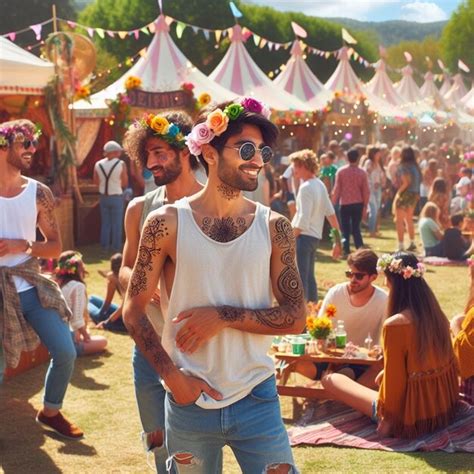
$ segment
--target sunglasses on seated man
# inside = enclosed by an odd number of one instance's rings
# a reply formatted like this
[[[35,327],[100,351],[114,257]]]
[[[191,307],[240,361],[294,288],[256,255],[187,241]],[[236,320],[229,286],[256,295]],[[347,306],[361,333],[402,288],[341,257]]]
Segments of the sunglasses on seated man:
[[[359,281],[360,281],[369,273],[359,272],[352,272],[351,270],[347,270],[346,272],[345,270],[345,276],[350,279],[353,277],[357,278],[355,279]]]
[[[263,163],[268,163],[272,158],[274,154],[272,148],[269,146],[264,146],[260,149],[255,146],[252,142],[246,142],[238,146],[223,145],[225,148],[229,148],[233,149],[238,150],[240,158],[245,161],[250,161],[255,155],[258,151],[261,155]]]

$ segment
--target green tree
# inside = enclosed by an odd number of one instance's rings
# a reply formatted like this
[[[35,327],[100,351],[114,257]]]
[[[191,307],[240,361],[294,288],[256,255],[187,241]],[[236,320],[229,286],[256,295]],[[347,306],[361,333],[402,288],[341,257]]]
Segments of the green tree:
[[[471,75],[474,69],[474,0],[465,0],[452,15],[449,22],[443,31],[441,41],[448,67],[453,71],[457,71],[457,65],[458,59],[463,60],[471,69]]]

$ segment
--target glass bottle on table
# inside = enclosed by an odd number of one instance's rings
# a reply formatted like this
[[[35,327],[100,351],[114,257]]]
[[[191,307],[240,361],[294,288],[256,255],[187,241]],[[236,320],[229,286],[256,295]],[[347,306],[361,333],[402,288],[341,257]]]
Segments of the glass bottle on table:
[[[373,340],[371,337],[370,332],[364,342],[365,346],[365,347],[369,352],[372,348]]]
[[[343,320],[338,320],[337,322],[337,326],[335,332],[336,349],[337,348],[345,348],[347,341],[347,333],[345,329],[344,322]]]

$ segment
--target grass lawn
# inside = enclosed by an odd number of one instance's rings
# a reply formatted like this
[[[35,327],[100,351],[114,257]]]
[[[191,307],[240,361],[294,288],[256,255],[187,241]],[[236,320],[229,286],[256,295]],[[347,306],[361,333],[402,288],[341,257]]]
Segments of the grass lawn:
[[[140,425],[135,404],[130,358],[132,343],[127,335],[105,333],[110,341],[106,355],[78,359],[74,375],[66,397],[64,412],[86,432],[86,438],[80,442],[66,442],[58,437],[45,432],[33,422],[36,411],[41,405],[42,388],[46,365],[40,366],[0,385],[0,470],[6,474],[31,473],[142,473],[148,470],[139,439]],[[330,447],[304,447],[294,449],[296,462],[302,473],[337,472],[462,472],[473,471],[473,456],[468,454],[422,453],[404,454]],[[463,267],[429,267],[426,277],[449,318],[461,311],[467,297],[467,269]],[[319,253],[316,271],[321,297],[331,285],[344,279],[345,263],[334,263],[329,256],[329,247],[323,247]],[[87,282],[89,294],[104,294],[104,280],[96,272],[109,266],[97,246],[81,247],[89,274]],[[367,239],[367,243],[377,252],[394,250],[395,236],[392,223],[386,223],[382,230],[385,237],[375,240]],[[224,472],[231,474],[241,472],[231,453],[226,449]],[[292,405],[290,397],[282,397],[282,416],[286,419],[292,417]]]

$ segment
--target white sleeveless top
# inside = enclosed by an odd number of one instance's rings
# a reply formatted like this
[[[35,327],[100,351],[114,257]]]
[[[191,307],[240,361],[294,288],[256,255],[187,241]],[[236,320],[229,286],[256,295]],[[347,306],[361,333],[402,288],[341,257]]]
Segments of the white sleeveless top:
[[[171,322],[181,311],[204,306],[214,307],[227,305],[239,308],[256,309],[270,308],[272,304],[270,273],[271,242],[269,228],[270,209],[258,203],[253,221],[248,229],[233,241],[224,243],[214,241],[203,232],[195,221],[187,197],[174,204],[178,217],[176,270],[171,295],[163,297],[166,291],[162,291],[162,302],[165,319],[162,341],[164,347],[176,365],[186,373],[201,378],[223,395],[223,399],[218,401],[203,393],[196,401],[197,405],[205,409],[221,408],[234,403],[248,395],[253,388],[274,373],[274,363],[267,354],[273,336],[254,334],[229,328],[223,330],[193,354],[184,354],[176,348],[175,339],[176,333],[185,322],[178,324]],[[161,289],[167,288],[162,281]]]
[[[28,182],[27,185],[20,194],[12,198],[0,197],[0,239],[22,239],[36,241],[37,207],[36,201],[37,187],[37,181],[27,178]],[[0,266],[6,266],[11,267],[22,263],[30,258],[26,253],[20,253],[16,254],[8,254],[4,256],[0,256]],[[23,292],[33,287],[23,279],[18,277],[13,277],[16,288],[18,292]]]

